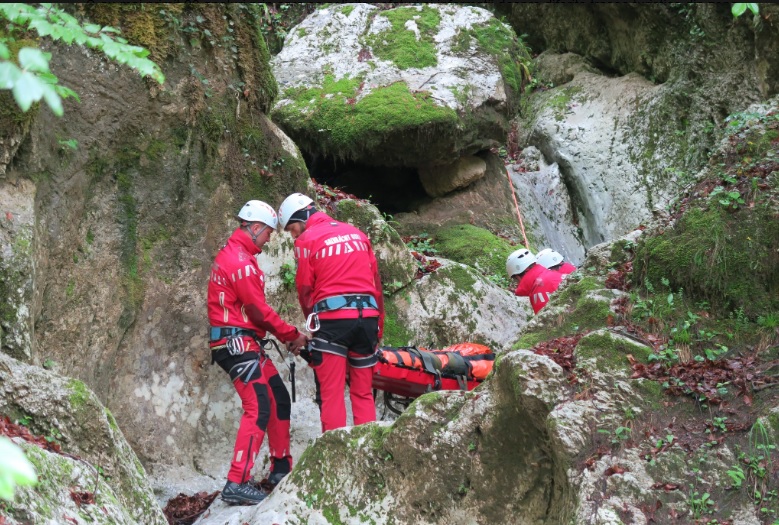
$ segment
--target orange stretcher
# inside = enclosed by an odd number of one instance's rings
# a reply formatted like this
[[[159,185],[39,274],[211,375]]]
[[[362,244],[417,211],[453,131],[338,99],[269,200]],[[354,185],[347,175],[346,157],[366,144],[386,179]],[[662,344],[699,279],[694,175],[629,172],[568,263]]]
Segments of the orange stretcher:
[[[492,370],[495,356],[489,348],[483,345],[472,343],[461,343],[438,350],[429,350],[415,346],[399,347],[380,347],[378,355],[379,362],[375,368],[373,378],[373,388],[391,394],[408,398],[415,398],[427,392],[442,390],[472,390],[482,382]]]

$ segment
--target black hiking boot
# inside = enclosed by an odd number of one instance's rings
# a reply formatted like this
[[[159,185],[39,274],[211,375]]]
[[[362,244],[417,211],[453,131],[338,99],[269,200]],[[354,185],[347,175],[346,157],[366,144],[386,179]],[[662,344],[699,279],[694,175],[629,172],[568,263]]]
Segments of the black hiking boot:
[[[287,476],[288,472],[284,472],[286,473],[271,473],[268,478],[268,484],[269,484],[273,487],[274,487],[280,483],[283,478]]]
[[[261,502],[268,496],[256,488],[248,482],[241,484],[229,481],[228,480],[221,494],[221,499],[227,503],[231,504],[248,505],[253,505]]]

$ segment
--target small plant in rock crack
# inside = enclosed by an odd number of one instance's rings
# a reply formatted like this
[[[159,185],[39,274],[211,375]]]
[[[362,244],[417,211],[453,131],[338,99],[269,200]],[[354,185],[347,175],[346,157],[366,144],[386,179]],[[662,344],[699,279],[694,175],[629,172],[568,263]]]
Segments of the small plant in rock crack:
[[[605,435],[612,436],[610,440],[612,444],[619,444],[626,441],[630,438],[631,431],[630,427],[620,426],[614,430],[613,435],[610,430],[606,429],[598,429],[597,432]]]
[[[726,208],[737,209],[741,205],[746,204],[739,190],[733,190],[727,191],[721,186],[716,186],[709,196],[713,197],[718,197],[718,202]]]
[[[410,250],[415,251],[427,256],[435,256],[439,251],[434,247],[432,238],[426,233],[422,233],[418,235],[410,236],[406,244]]]
[[[294,289],[295,285],[296,269],[292,263],[284,263],[281,267],[281,276],[282,284],[285,289],[290,290]]]
[[[690,491],[688,494],[687,502],[694,519],[698,519],[705,513],[712,513],[714,509],[714,502],[711,498],[709,493],[705,493],[701,494],[694,489],[693,485],[690,485]]]
[[[731,478],[732,488],[736,489],[740,489],[745,481],[746,477],[744,470],[738,465],[735,465],[728,470],[727,471],[727,475]]]

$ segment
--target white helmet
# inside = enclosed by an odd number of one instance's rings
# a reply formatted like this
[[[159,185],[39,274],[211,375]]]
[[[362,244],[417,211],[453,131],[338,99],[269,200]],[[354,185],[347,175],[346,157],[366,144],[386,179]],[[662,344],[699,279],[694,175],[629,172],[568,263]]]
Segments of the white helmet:
[[[293,193],[286,198],[282,203],[279,210],[280,225],[282,230],[286,227],[291,217],[294,213],[311,205],[314,201],[307,196],[301,193]]]
[[[541,265],[548,269],[552,267],[562,263],[564,259],[562,255],[556,251],[549,248],[540,251],[536,256],[536,262]]]
[[[515,251],[508,256],[506,263],[506,269],[509,277],[512,277],[523,272],[532,264],[536,262],[536,257],[527,249],[523,248]]]
[[[250,200],[245,204],[237,215],[237,218],[242,221],[249,222],[261,222],[273,229],[277,229],[278,219],[277,214],[273,208],[265,202],[257,200]]]

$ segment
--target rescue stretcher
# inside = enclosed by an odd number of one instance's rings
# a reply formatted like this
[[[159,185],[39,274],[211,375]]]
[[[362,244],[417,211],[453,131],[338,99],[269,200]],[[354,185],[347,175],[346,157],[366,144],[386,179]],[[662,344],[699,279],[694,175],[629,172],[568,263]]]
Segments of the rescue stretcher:
[[[379,361],[374,370],[372,385],[374,389],[383,391],[385,407],[398,414],[403,410],[397,404],[405,408],[415,398],[427,392],[443,390],[457,390],[470,391],[480,384],[492,370],[495,356],[487,346],[472,343],[461,343],[438,350],[429,350],[415,346],[397,347],[380,347],[377,355]]]

